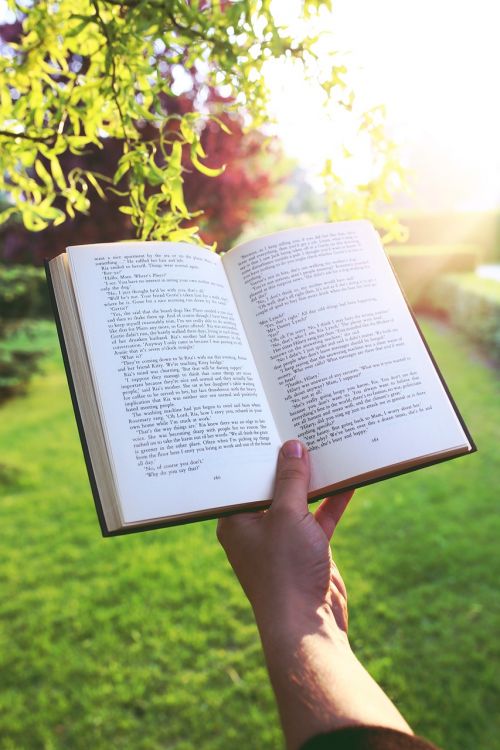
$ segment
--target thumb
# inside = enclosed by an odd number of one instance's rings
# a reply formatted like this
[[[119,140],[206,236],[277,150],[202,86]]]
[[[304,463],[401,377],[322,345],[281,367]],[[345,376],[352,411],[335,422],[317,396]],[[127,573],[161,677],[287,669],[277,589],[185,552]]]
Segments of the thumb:
[[[287,510],[302,514],[307,512],[307,495],[310,477],[309,455],[306,447],[299,440],[291,440],[284,443],[279,453],[273,501],[271,507],[271,512],[280,512]]]

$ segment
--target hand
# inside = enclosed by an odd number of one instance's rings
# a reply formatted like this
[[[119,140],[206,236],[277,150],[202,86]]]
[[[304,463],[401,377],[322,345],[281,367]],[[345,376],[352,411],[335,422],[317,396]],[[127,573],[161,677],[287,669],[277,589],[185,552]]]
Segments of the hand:
[[[319,610],[326,610],[333,615],[336,625],[347,636],[347,597],[344,583],[332,558],[329,543],[337,524],[353,493],[349,492],[325,499],[313,514],[308,510],[307,493],[310,476],[309,455],[307,449],[297,440],[285,443],[279,453],[274,497],[270,510],[262,512],[238,514],[220,519],[217,530],[219,539],[236,574],[253,607],[260,629],[279,617],[281,622],[314,618]]]

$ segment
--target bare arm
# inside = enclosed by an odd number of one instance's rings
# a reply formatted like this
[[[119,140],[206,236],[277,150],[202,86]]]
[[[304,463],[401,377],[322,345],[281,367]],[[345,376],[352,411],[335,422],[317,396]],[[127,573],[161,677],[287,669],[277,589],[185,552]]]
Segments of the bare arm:
[[[327,498],[312,515],[308,509],[309,459],[307,451],[298,441],[289,441],[280,450],[274,497],[270,511],[235,515],[219,520],[218,537],[253,608],[278,706],[288,749],[296,750],[313,735],[350,725],[374,725],[392,728],[411,735],[411,729],[390,700],[357,660],[350,647],[347,634],[347,602],[345,586],[331,555],[330,539],[352,493]]]

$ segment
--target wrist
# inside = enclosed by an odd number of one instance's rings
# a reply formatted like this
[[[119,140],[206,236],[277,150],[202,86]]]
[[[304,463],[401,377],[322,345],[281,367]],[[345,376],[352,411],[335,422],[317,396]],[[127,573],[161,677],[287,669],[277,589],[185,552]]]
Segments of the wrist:
[[[288,602],[287,606],[260,609],[254,606],[254,614],[261,638],[266,658],[277,658],[280,654],[286,659],[300,650],[307,641],[316,640],[327,646],[350,650],[347,632],[339,626],[329,605],[325,603],[318,606],[305,607],[303,602],[294,607],[292,602]]]

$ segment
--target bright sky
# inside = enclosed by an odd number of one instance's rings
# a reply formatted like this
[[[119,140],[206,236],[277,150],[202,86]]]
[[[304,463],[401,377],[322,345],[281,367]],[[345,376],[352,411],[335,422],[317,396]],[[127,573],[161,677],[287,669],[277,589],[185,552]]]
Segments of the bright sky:
[[[332,36],[327,43],[346,53],[353,84],[359,99],[368,105],[383,103],[387,105],[390,132],[401,145],[404,158],[414,171],[414,208],[436,208],[479,209],[500,207],[500,2],[494,0],[335,0],[333,15],[322,17],[321,28],[331,30]],[[289,154],[296,157],[312,174],[320,168],[324,157],[335,151],[335,144],[342,132],[342,126],[325,118],[312,85],[304,83],[282,68],[268,71],[267,79],[272,89],[272,105],[278,120],[278,131]],[[286,23],[292,18],[295,0],[275,0],[275,12]],[[360,153],[359,166],[364,162]]]

